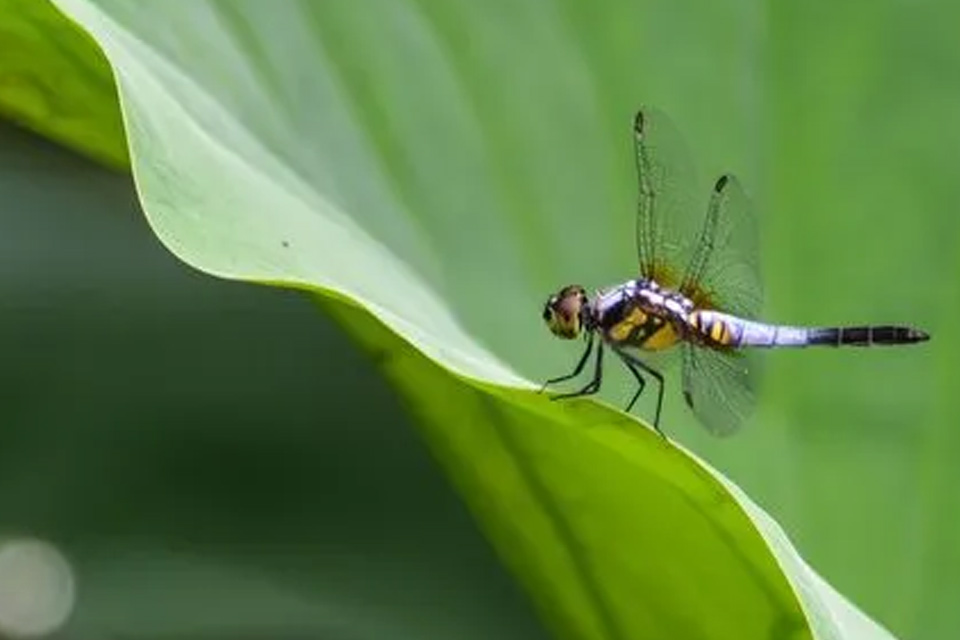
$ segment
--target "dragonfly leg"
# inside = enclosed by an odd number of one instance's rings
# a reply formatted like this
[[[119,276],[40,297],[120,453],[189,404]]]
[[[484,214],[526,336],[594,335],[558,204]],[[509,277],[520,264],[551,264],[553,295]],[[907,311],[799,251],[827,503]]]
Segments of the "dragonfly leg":
[[[574,369],[570,374],[550,379],[544,382],[543,386],[540,388],[539,393],[541,393],[550,385],[569,380],[578,376],[583,370],[593,348],[594,338],[594,334],[590,332],[587,339],[587,344],[586,348]]]
[[[638,358],[618,349],[617,354],[631,372],[638,382],[639,386],[630,402],[624,411],[629,412],[641,394],[645,387],[646,381],[641,373],[636,369],[638,367],[656,379],[658,383],[658,392],[657,405],[654,423],[654,428],[663,438],[667,437],[659,427],[659,422],[662,404],[664,389],[664,383],[662,375]]]
[[[578,391],[569,393],[559,394],[551,397],[551,400],[555,400],[566,399],[595,394],[599,391],[602,380],[602,370],[603,348],[602,343],[598,346],[594,375],[590,382]]]
[[[635,378],[638,384],[637,388],[632,398],[625,408],[625,412],[629,413],[645,388],[646,380],[643,376],[630,361],[626,359],[618,352],[625,365]]]

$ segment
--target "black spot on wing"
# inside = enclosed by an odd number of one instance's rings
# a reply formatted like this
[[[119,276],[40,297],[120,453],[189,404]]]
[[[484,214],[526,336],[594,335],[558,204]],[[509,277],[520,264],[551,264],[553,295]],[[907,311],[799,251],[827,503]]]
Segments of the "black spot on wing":
[[[643,109],[639,109],[635,115],[633,124],[634,132],[636,136],[641,137],[644,135],[645,119],[643,112]]]

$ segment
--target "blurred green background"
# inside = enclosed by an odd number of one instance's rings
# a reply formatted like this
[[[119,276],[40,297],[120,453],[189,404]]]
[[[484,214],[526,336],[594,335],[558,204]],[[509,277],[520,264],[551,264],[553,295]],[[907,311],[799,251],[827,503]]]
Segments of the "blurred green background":
[[[655,103],[672,116],[686,136],[706,176],[732,167],[758,202],[764,245],[767,319],[798,324],[911,322],[931,331],[935,338],[918,349],[779,352],[767,356],[760,410],[740,437],[717,442],[701,432],[673,395],[666,414],[671,431],[738,483],[780,522],[804,557],[839,590],[904,639],[954,637],[960,632],[960,450],[953,368],[960,350],[952,325],[960,313],[960,8],[947,2],[621,3],[622,11],[593,12],[585,3],[524,4],[534,15],[537,9],[557,8],[541,31],[513,35],[585,66],[609,91],[598,109],[609,144],[621,144],[627,161],[629,111],[639,100]],[[452,545],[436,567],[459,587],[444,591],[450,598],[463,596],[452,617],[497,624],[522,638],[536,632],[523,604],[405,428],[370,426],[385,443],[407,436],[404,444],[377,449],[383,461],[369,460],[369,450],[326,456],[331,443],[320,438],[357,437],[368,443],[373,431],[316,433],[317,414],[338,406],[351,421],[372,388],[390,397],[383,384],[357,374],[327,398],[330,371],[371,371],[335,329],[292,295],[226,285],[185,270],[159,248],[137,215],[124,177],[102,178],[124,204],[95,201],[84,216],[78,200],[100,174],[77,163],[60,170],[77,185],[49,206],[59,217],[29,236],[10,233],[39,217],[4,207],[2,273],[20,284],[2,295],[5,353],[22,354],[24,365],[5,369],[17,401],[5,402],[1,419],[12,443],[4,452],[6,473],[36,478],[35,464],[63,464],[47,447],[100,471],[103,485],[135,494],[104,500],[103,509],[118,508],[115,529],[140,539],[154,534],[159,520],[192,521],[175,508],[202,519],[221,508],[236,479],[198,505],[187,488],[152,499],[171,510],[123,524],[143,505],[126,475],[118,486],[123,454],[137,446],[144,462],[130,463],[147,474],[151,464],[170,464],[157,487],[177,486],[179,455],[193,455],[203,442],[174,440],[189,437],[207,440],[212,456],[237,445],[234,434],[217,441],[218,426],[254,422],[252,409],[234,404],[260,396],[265,419],[276,415],[279,406],[295,425],[273,461],[286,474],[286,455],[303,455],[305,438],[337,466],[328,476],[309,476],[316,491],[354,478],[351,488],[325,493],[331,501],[367,489],[366,481],[396,488],[396,478],[410,479],[410,501],[390,512],[403,523],[422,511],[427,495],[437,495],[438,525],[473,541]],[[577,229],[577,242],[604,250],[590,250],[562,269],[591,288],[630,274],[630,165],[617,166],[613,201],[626,231],[620,237],[592,232],[589,224]],[[517,332],[498,326],[497,352],[511,352],[523,372],[538,379],[571,365],[575,350],[556,343],[538,326],[537,308],[554,284],[553,273],[536,274],[543,297],[507,301],[530,318]],[[65,529],[70,511],[56,505],[81,502],[65,490],[82,491],[75,482],[41,489],[14,477],[0,486],[12,492],[7,526],[79,537],[84,528]],[[603,174],[591,163],[590,148],[574,145],[547,173],[565,188],[543,196],[550,186],[515,178],[514,202],[564,207],[597,202],[585,196],[576,171]],[[99,442],[49,413],[61,405],[80,418],[69,398],[91,406],[86,420],[96,434],[102,412],[128,411],[127,423],[156,423],[156,448],[139,439],[120,449],[113,438]],[[480,87],[475,99],[534,122],[539,107],[507,63],[502,76]],[[543,133],[527,134],[505,116],[486,132],[508,152]],[[194,347],[183,337],[202,322],[184,315],[184,334],[164,347],[171,321],[165,314],[205,314],[206,330]],[[153,251],[146,273],[176,273],[183,290],[115,268]],[[184,385],[171,409],[157,399],[155,416],[143,415],[144,402],[132,393]],[[5,203],[15,187],[53,198],[21,169],[0,173]],[[571,120],[582,119],[585,86],[554,87]],[[105,219],[138,232],[143,250],[125,236],[108,245],[126,253],[111,259],[104,231]],[[626,394],[624,375],[615,372],[603,398],[618,405]],[[110,361],[104,341],[145,330],[116,349],[131,360]],[[206,551],[218,557],[216,526],[250,527],[248,519],[209,525]],[[341,532],[343,549],[359,543],[371,514],[360,514],[355,535]],[[68,361],[100,364],[115,377],[64,368]],[[528,25],[504,5],[502,21],[485,26],[494,33],[512,23]],[[575,50],[553,40],[554,27],[576,31]],[[95,286],[123,279],[123,303]],[[563,133],[582,143],[585,131],[552,133],[541,137],[561,149]],[[187,416],[204,415],[202,429],[170,429]],[[393,459],[406,451],[412,469],[385,476],[382,470],[401,463]],[[470,572],[455,567],[463,549],[476,549]],[[282,491],[317,500],[296,478]],[[102,260],[100,271],[78,278],[91,254]],[[200,392],[208,379],[223,386],[219,396]],[[218,350],[190,367],[196,352],[220,345]],[[225,332],[262,318],[242,337]],[[308,349],[323,332],[333,346]],[[99,400],[77,384],[102,385]],[[523,176],[524,166],[503,166],[505,175]],[[569,230],[552,230],[550,251]],[[176,373],[145,372],[165,362]],[[532,67],[552,60],[517,56]],[[56,357],[36,358],[40,348],[56,349]],[[309,518],[302,501],[288,511]],[[256,350],[251,335],[273,340]],[[41,244],[55,234],[64,239],[56,247]],[[466,40],[453,50],[470,59]],[[260,454],[265,443],[251,438],[250,448]],[[299,464],[316,474],[312,455]],[[42,267],[64,269],[41,279]],[[203,527],[184,524],[203,541]],[[59,312],[44,307],[63,296]],[[468,591],[480,584],[491,585],[480,594]]]

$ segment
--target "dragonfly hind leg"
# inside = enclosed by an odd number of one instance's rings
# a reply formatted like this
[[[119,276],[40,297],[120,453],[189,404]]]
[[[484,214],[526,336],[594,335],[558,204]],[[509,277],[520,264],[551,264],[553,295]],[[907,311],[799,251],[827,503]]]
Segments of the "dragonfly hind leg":
[[[655,412],[654,428],[663,438],[667,437],[659,427],[659,421],[662,404],[664,385],[662,374],[655,370],[639,359],[619,349],[615,351],[638,382],[638,387],[632,398],[626,407],[625,411],[629,413],[645,388],[646,380],[637,368],[638,367],[656,379],[658,383],[658,393],[656,413]]]
[[[602,343],[598,346],[594,375],[590,382],[579,390],[574,392],[559,394],[550,397],[551,400],[567,399],[595,394],[599,391],[602,380],[602,370],[603,348]],[[586,355],[589,355],[589,350],[592,349],[592,340],[587,352],[581,362],[581,364],[586,361]],[[568,377],[573,377],[575,374]]]

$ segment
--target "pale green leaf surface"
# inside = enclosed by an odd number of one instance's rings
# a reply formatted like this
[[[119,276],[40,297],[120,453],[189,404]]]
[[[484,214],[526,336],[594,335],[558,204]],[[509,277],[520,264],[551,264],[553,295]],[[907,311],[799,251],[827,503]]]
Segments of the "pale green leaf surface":
[[[440,369],[414,352],[394,378],[421,414],[425,435],[483,525],[554,628],[567,637],[634,637],[660,633],[691,637],[803,637],[796,592],[817,638],[890,637],[812,573],[773,523],[729,482],[704,475],[704,468],[609,410],[587,402],[563,408],[521,392],[506,392],[479,382],[526,386],[570,354],[547,342],[537,316],[543,296],[567,277],[597,284],[630,270],[632,189],[626,130],[631,110],[655,81],[621,82],[628,74],[591,66],[588,54],[598,33],[609,33],[614,47],[633,37],[626,16],[597,12],[606,29],[585,30],[581,48],[567,46],[573,9],[542,1],[506,21],[472,3],[351,5],[345,2],[270,6],[259,4],[132,5],[63,0],[57,4],[92,32],[116,68],[140,193],[152,226],[165,244],[186,262],[219,276],[331,290],[358,301],[395,332],[446,368]],[[408,348],[394,337],[362,327],[366,316],[351,313],[347,326],[394,357]]]

